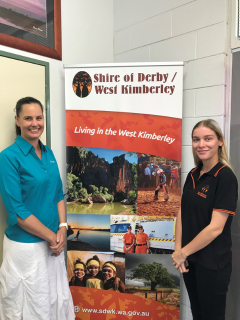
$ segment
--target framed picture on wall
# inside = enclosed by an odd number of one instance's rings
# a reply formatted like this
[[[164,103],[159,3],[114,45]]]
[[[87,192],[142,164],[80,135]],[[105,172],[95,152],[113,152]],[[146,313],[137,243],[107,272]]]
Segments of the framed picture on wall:
[[[0,0],[0,44],[21,50],[41,55],[60,60],[62,60],[61,31],[61,0]]]

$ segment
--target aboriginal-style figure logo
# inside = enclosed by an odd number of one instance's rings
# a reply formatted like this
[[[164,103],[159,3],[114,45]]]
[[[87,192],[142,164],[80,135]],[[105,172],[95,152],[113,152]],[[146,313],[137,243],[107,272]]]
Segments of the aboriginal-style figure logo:
[[[203,187],[202,188],[201,192],[206,194],[207,193],[209,189],[209,185],[207,185]]]
[[[72,86],[73,86],[73,90],[76,95],[81,98],[83,98],[87,97],[90,93],[92,89],[92,80],[90,76],[87,72],[83,71],[80,71],[74,76]]]

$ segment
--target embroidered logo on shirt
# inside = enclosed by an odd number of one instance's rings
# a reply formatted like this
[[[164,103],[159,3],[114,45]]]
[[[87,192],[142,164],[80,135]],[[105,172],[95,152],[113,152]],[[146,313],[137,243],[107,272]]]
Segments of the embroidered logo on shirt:
[[[202,197],[205,198],[207,197],[206,194],[204,194],[200,192],[197,193],[197,194]]]
[[[206,193],[207,193],[209,189],[209,185],[205,185],[207,186],[202,187],[201,192],[198,192],[197,194],[202,197],[205,198],[207,197]]]
[[[209,189],[209,185],[205,185],[207,186],[202,187],[202,191],[201,189],[202,193],[204,193],[206,194],[207,193]]]
[[[55,161],[50,160],[50,163],[55,163]]]

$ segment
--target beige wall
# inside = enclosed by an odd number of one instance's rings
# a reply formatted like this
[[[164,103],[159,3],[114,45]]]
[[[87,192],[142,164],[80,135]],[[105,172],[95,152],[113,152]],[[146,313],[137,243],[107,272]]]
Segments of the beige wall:
[[[0,107],[1,112],[0,123],[0,150],[2,150],[15,141],[15,129],[14,125],[15,123],[14,118],[15,114],[14,110],[16,103],[16,101],[23,97],[30,96],[37,98],[45,107],[45,67],[26,62],[0,56],[0,90],[1,94]],[[44,144],[46,143],[46,133],[44,133],[41,139]]]

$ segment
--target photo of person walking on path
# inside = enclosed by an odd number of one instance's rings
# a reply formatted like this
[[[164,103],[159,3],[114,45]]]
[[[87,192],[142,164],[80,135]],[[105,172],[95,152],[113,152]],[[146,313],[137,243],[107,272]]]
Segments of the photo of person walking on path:
[[[177,215],[177,212],[180,205],[181,197],[180,181],[181,163],[173,159],[169,159],[155,155],[143,154],[138,153],[138,180],[137,203],[137,214],[142,216],[149,215],[161,215],[173,217]]]
[[[155,191],[155,193],[154,200],[158,200],[158,196],[159,190],[163,189],[164,195],[164,200],[167,201],[168,201],[169,197],[168,187],[166,183],[166,178],[165,174],[164,174],[162,169],[160,169],[158,170],[159,174],[158,185]]]

